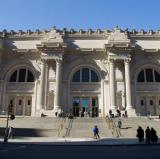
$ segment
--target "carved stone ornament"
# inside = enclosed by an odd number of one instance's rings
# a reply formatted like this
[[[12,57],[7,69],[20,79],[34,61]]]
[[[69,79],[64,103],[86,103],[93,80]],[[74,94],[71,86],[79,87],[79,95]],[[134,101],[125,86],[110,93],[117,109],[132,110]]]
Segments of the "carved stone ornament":
[[[53,60],[51,59],[56,60],[62,60],[63,56],[63,54],[61,53],[52,52],[48,52],[46,53],[42,53],[42,54],[41,58],[45,60]]]
[[[130,39],[129,39],[127,34],[123,32],[120,32],[122,31],[118,28],[115,28],[111,34],[110,35],[108,39],[108,43],[130,43]]]
[[[56,29],[51,29],[51,31],[46,34],[42,40],[42,43],[48,43],[52,42],[57,43],[63,43],[63,39],[61,34],[60,36],[60,33],[57,32]]]
[[[128,37],[128,33],[122,32],[118,27],[116,28],[115,28],[108,38],[108,42],[109,43],[105,44],[105,48],[110,49],[108,50],[112,49],[127,50],[132,48],[133,47],[129,38]]]

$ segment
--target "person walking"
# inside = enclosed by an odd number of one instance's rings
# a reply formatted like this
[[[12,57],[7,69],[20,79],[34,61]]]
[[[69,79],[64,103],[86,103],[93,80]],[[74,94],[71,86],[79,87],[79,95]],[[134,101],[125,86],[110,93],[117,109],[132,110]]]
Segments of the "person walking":
[[[120,118],[118,121],[118,128],[121,129],[122,127],[122,122]]]
[[[99,130],[96,124],[93,129],[94,139],[100,139],[99,132]]]
[[[144,142],[144,131],[140,125],[137,130],[137,136],[139,140],[139,143]]]
[[[149,127],[147,127],[145,131],[146,137],[146,143],[151,144],[151,131]]]
[[[109,111],[109,117],[112,118],[113,116],[111,108]]]
[[[150,131],[151,143],[154,144],[158,141],[158,137],[155,129],[153,128],[152,127]]]

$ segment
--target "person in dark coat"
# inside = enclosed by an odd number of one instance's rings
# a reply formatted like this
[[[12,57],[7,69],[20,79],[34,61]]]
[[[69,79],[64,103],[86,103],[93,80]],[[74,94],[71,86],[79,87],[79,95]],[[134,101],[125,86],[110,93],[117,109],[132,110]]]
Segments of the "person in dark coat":
[[[153,128],[152,127],[150,133],[151,139],[151,143],[154,144],[158,141],[158,137],[155,129]]]
[[[151,144],[151,131],[149,127],[147,127],[145,131],[146,137],[146,143]]]
[[[111,108],[109,111],[109,117],[112,118],[113,116]]]
[[[140,143],[144,141],[144,131],[140,125],[137,130],[137,136],[139,140]]]

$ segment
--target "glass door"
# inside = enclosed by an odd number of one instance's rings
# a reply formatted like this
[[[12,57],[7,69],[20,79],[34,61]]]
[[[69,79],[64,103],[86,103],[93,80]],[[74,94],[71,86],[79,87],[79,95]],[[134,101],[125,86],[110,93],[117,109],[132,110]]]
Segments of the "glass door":
[[[85,116],[89,116],[90,112],[90,108],[89,110],[90,106],[90,98],[88,97],[83,97],[81,101],[82,103],[82,112],[84,115]]]
[[[92,117],[98,117],[98,98],[94,97],[96,98],[92,98],[92,106],[91,104],[92,110]]]
[[[80,98],[73,98],[73,115],[77,117],[81,115],[79,114],[80,112],[79,113],[80,109]]]

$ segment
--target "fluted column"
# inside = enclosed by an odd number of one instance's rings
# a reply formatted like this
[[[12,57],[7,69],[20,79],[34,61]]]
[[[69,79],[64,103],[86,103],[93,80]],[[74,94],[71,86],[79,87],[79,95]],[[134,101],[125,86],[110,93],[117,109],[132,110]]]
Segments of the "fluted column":
[[[115,71],[114,60],[110,59],[110,64],[109,62],[110,70],[110,77],[109,75],[110,83],[110,109],[113,111],[117,110],[116,109],[116,102],[115,87]]]
[[[126,91],[126,101],[127,105],[126,108],[128,109],[132,108],[131,99],[131,89],[130,74],[130,65],[129,61],[130,63],[129,59],[126,59],[125,62],[125,77]]]
[[[41,73],[40,82],[39,97],[39,101],[38,99],[39,102],[37,110],[38,109],[39,110],[43,108],[44,108],[45,104],[46,94],[46,87],[45,89],[46,84],[44,83],[48,82],[46,80],[45,73],[47,65],[45,60],[42,60],[41,65]]]
[[[131,98],[131,87],[130,72],[130,59],[128,58],[124,60],[125,66],[125,79],[126,93],[126,109],[128,113],[130,116],[134,116],[135,114],[135,110],[133,106],[132,107]]]
[[[60,60],[56,60],[56,86],[55,90],[54,105],[54,110],[59,110],[60,108],[60,99],[61,93],[60,95],[61,85],[61,69],[62,61]]]

